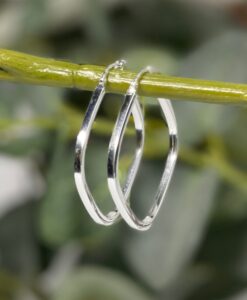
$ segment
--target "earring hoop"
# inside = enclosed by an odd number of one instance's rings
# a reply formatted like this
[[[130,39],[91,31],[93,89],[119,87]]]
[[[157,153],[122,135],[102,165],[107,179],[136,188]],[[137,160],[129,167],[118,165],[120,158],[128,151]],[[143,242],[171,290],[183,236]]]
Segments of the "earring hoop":
[[[151,68],[149,67],[140,72],[130,86],[117,119],[109,145],[108,160],[108,185],[110,192],[115,204],[121,215],[128,225],[134,229],[141,231],[148,230],[151,226],[160,209],[165,197],[176,163],[178,151],[178,146],[177,125],[175,115],[170,100],[161,98],[157,98],[159,103],[168,127],[170,144],[170,148],[168,154],[166,163],[158,189],[154,198],[154,203],[149,211],[148,215],[142,220],[137,217],[130,206],[130,202],[125,200],[120,183],[118,173],[119,155],[124,134],[130,115],[133,105],[138,102],[138,96],[132,97],[128,96],[135,91],[136,91],[141,77],[147,72],[151,72]]]
[[[106,215],[102,213],[95,201],[90,191],[86,180],[85,169],[85,155],[91,129],[102,101],[106,92],[105,87],[108,75],[111,69],[122,69],[127,62],[120,60],[108,66],[101,77],[97,86],[93,93],[80,130],[77,137],[75,151],[74,174],[75,181],[78,192],[83,203],[90,216],[96,223],[107,226],[111,225],[119,220],[120,216],[119,212],[116,209],[110,212]],[[134,123],[137,135],[137,149],[135,158],[128,172],[126,181],[123,190],[122,189],[123,198],[127,201],[138,169],[142,154],[144,142],[144,122],[141,109],[139,102],[134,101],[131,112],[134,119]],[[136,91],[133,90],[131,97],[135,96]]]

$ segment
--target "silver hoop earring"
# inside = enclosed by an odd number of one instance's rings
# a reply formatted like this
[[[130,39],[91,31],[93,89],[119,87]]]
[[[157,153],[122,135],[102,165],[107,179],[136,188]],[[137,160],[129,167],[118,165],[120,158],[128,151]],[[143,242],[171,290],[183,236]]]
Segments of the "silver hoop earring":
[[[122,69],[126,62],[122,60],[108,66],[100,79],[99,83],[92,95],[82,126],[77,137],[75,152],[74,175],[76,186],[81,199],[86,209],[91,217],[96,223],[107,226],[111,225],[119,219],[120,215],[117,209],[108,213],[107,215],[103,214],[97,205],[88,187],[85,174],[85,154],[91,129],[97,113],[105,95],[105,87],[108,74],[111,69],[116,68]],[[135,158],[128,172],[126,181],[123,190],[121,190],[124,201],[127,201],[138,169],[142,154],[144,142],[144,123],[141,108],[138,102],[134,100],[131,112],[133,116],[137,135],[137,149]],[[134,99],[136,91],[133,91],[131,95]]]
[[[149,67],[140,72],[130,86],[125,97],[125,100],[122,106],[115,125],[109,146],[108,159],[108,186],[112,197],[117,208],[121,215],[128,225],[134,229],[141,231],[144,231],[149,229],[158,213],[163,202],[175,167],[178,151],[178,146],[177,125],[175,115],[170,101],[162,98],[158,98],[159,103],[168,127],[170,142],[170,147],[164,171],[156,194],[154,198],[154,203],[149,211],[148,215],[142,220],[139,219],[130,207],[130,202],[125,199],[119,180],[118,171],[119,155],[124,134],[134,103],[139,102],[136,93],[141,76],[145,73],[151,71]],[[139,164],[133,171],[136,175]],[[130,96],[134,94],[136,96]]]

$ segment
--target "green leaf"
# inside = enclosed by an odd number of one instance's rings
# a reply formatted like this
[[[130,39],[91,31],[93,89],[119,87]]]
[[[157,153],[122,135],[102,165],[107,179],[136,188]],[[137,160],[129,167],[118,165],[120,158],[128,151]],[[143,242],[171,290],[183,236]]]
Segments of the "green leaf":
[[[53,127],[53,121],[52,117],[56,114],[61,103],[58,89],[46,87],[36,87],[25,85],[19,85],[4,83],[0,91],[0,134],[1,136],[0,147],[2,151],[15,154],[27,156],[31,154],[38,156],[42,155],[42,151],[49,149],[51,142],[51,137],[45,130]]]
[[[23,20],[29,20],[29,22],[23,22],[23,29],[25,33],[39,34],[46,28],[48,20],[48,14],[46,0],[45,1],[35,0],[31,0],[33,1],[28,0],[25,11],[24,12],[24,16]]]
[[[171,186],[168,192],[166,202],[163,206],[152,227],[148,232],[141,234],[132,234],[125,242],[125,255],[131,267],[147,284],[156,289],[160,289],[168,284],[175,279],[192,258],[200,243],[209,218],[218,182],[218,178],[214,172],[210,170],[195,170],[180,166],[175,172]],[[142,186],[143,192],[139,192],[139,200],[142,199],[141,204],[143,207],[143,200],[154,197],[143,187],[148,184],[143,182]],[[153,181],[158,182],[158,174],[149,169],[144,170],[146,174],[151,174],[149,181]]]
[[[245,219],[247,215],[247,205],[246,194],[240,191],[228,186],[225,185],[227,184],[223,184],[220,190],[219,196],[216,202],[215,213],[215,217],[216,221],[224,222],[229,221],[240,221]]]
[[[89,299],[96,300],[100,300],[104,299],[111,300],[124,300],[128,299],[141,300],[146,300],[151,299],[141,288],[132,281],[121,274],[117,272],[110,270],[102,268],[96,267],[84,267],[69,276],[62,286],[60,286],[57,292],[51,300],[85,300]]]
[[[78,224],[82,225],[82,221],[78,223],[78,215],[76,212],[84,209],[80,205],[79,199],[76,197],[76,193],[73,181],[73,162],[72,149],[68,150],[66,145],[62,144],[55,150],[48,175],[48,188],[44,199],[42,199],[40,217],[40,228],[43,239],[50,244],[55,244],[55,245],[63,243],[69,239],[74,239]]]
[[[12,211],[0,220],[0,253],[1,259],[0,264],[0,268],[7,270],[12,273],[26,278],[31,279],[37,272],[40,266],[39,255],[39,251],[35,236],[33,214],[35,207],[33,203],[29,203]]]
[[[18,85],[11,83],[2,83],[0,93],[1,100],[0,105],[0,117],[10,117],[22,119],[27,119],[31,117],[40,116],[46,116],[52,114],[56,112],[61,102],[60,91],[56,88],[37,86],[26,85],[24,84]]]
[[[240,165],[238,166],[244,170],[247,170],[247,158],[246,154],[247,144],[247,137],[246,133],[247,123],[247,111],[245,107],[242,108],[238,107],[232,107],[232,114],[237,114],[237,116],[234,121],[231,127],[226,129],[223,135],[225,144],[231,157]]]
[[[247,33],[235,30],[237,31],[228,32],[216,37],[208,42],[204,44],[186,58],[182,63],[179,71],[177,75],[189,77],[232,82],[245,83],[247,79]],[[199,142],[208,134],[217,132],[221,134],[233,127],[242,109],[243,108],[235,108],[231,106],[223,105],[216,105],[187,102],[174,103],[175,109],[179,127],[180,138],[183,143],[194,143]],[[245,131],[234,127],[234,130],[240,131],[243,138],[246,136]]]
[[[91,243],[96,247],[99,243],[104,242],[118,231],[119,226],[115,226],[107,229],[94,223],[87,213],[81,201],[76,189],[73,173],[74,153],[74,144],[72,147],[65,142],[61,132],[57,142],[52,161],[50,167],[48,177],[48,188],[45,197],[42,201],[40,216],[40,227],[41,235],[45,242],[54,246],[58,246],[74,239],[81,239],[85,242]],[[93,182],[93,194],[98,204],[106,210],[109,208],[108,203],[107,183],[103,184],[106,173],[103,166],[106,160],[104,151],[102,151],[102,146],[101,142],[94,141],[86,155],[86,165],[89,166],[86,173],[88,181]]]
[[[148,65],[152,66],[156,68],[158,72],[166,73],[170,75],[174,73],[176,69],[178,64],[176,55],[164,48],[160,47],[150,47],[144,46],[146,47],[138,47],[128,51],[124,53],[123,57],[127,60],[128,64],[128,68],[134,69],[134,70],[138,71]]]

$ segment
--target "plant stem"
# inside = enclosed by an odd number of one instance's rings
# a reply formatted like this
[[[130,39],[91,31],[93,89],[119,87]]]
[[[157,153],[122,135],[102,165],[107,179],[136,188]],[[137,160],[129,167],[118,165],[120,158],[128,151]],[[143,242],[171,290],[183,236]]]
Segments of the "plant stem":
[[[63,61],[37,57],[4,49],[0,49],[0,80],[50,86],[75,88],[87,90],[93,90],[96,86],[101,75],[104,70],[104,66],[86,65],[81,65]],[[138,93],[143,96],[167,97],[178,100],[190,100],[200,102],[216,103],[235,104],[247,103],[247,85],[187,78],[180,78],[154,73],[154,74],[145,74],[140,82]],[[120,93],[125,93],[130,83],[137,73],[126,71],[112,70],[109,75],[107,88],[109,92]]]

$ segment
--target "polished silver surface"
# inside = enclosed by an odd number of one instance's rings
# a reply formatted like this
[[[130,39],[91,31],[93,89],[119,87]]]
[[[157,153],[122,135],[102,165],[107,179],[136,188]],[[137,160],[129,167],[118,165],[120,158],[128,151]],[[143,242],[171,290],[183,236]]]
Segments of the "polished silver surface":
[[[105,71],[100,80],[98,85],[94,91],[84,118],[81,128],[77,137],[75,152],[74,175],[76,186],[81,199],[85,207],[89,214],[96,223],[107,226],[111,225],[117,221],[120,217],[119,213],[116,209],[110,212],[106,215],[102,213],[95,201],[90,191],[86,180],[85,167],[85,155],[89,137],[92,127],[94,121],[105,94],[105,87],[108,74],[112,68],[123,68],[125,61],[117,61],[117,62],[109,66]],[[127,201],[139,166],[142,155],[144,140],[144,123],[141,108],[139,103],[135,98],[136,94],[136,90],[134,90],[128,94],[128,96],[132,104],[130,113],[132,113],[137,135],[137,148],[135,157],[131,166],[128,172],[126,181],[123,190],[121,189],[122,200]],[[108,163],[108,173],[111,173],[110,166]]]
[[[148,215],[142,220],[137,217],[130,206],[130,202],[126,200],[126,196],[130,194],[130,190],[133,183],[128,186],[128,190],[125,195],[126,187],[122,189],[120,184],[118,172],[119,156],[124,133],[133,107],[138,101],[136,93],[140,78],[145,72],[149,72],[151,68],[147,68],[140,72],[129,88],[117,119],[109,145],[108,160],[108,186],[115,204],[121,215],[128,225],[134,229],[144,231],[149,229],[158,213],[163,202],[172,176],[177,159],[178,147],[177,124],[173,109],[170,101],[162,98],[158,98],[159,103],[168,127],[170,142],[170,147],[162,177],[156,194],[154,198],[154,203],[149,211]],[[136,165],[132,165],[132,169],[133,177],[130,178],[133,182],[138,169],[143,146],[141,142],[141,147],[137,148],[138,158],[138,162]],[[141,128],[141,121],[138,125]]]

